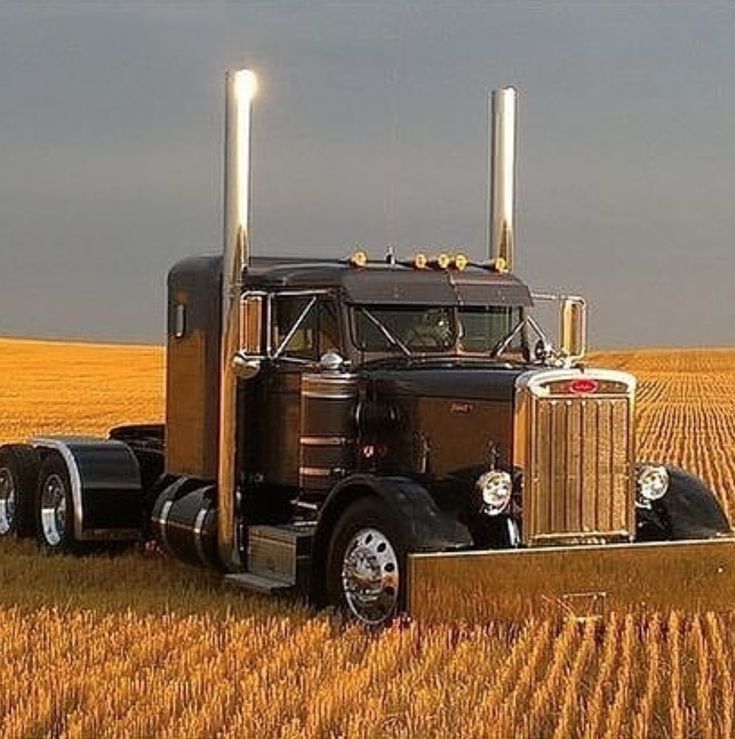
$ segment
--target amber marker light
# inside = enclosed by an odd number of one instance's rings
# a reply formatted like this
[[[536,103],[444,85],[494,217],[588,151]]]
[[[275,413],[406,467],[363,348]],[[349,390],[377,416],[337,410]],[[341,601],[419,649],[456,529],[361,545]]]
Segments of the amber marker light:
[[[507,272],[507,264],[506,260],[502,257],[497,257],[494,261],[493,266],[496,271],[501,272]]]
[[[454,267],[459,271],[464,271],[467,267],[469,263],[468,259],[465,255],[460,253],[454,257]]]
[[[368,259],[368,255],[366,251],[362,250],[356,250],[350,258],[350,263],[353,267],[362,268],[367,267]]]
[[[427,256],[423,253],[417,253],[414,257],[413,262],[413,266],[417,269],[425,269],[428,264],[428,260]]]
[[[445,270],[449,268],[451,264],[451,258],[447,253],[442,253],[437,256],[436,260],[436,264],[439,269]]]

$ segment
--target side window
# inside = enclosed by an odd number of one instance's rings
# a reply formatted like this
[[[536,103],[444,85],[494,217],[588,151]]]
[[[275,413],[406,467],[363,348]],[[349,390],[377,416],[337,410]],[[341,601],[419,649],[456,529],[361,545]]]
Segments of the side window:
[[[321,355],[330,350],[342,350],[336,302],[332,299],[309,296],[284,296],[277,296],[274,303],[273,330],[272,346],[279,356],[286,356],[306,360],[317,361]]]
[[[275,314],[273,318],[273,348],[281,356],[289,356],[309,360],[317,360],[316,330],[317,326],[317,317],[314,298],[309,296],[277,296],[275,300]]]

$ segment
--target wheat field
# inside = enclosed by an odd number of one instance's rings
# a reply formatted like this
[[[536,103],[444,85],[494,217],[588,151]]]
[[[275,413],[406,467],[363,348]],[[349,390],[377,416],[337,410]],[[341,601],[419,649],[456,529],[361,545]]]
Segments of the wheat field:
[[[42,558],[30,543],[0,542],[0,737],[9,737],[377,737],[724,737],[735,737],[735,618],[732,613],[612,615],[603,620],[582,622],[535,619],[521,624],[474,627],[402,624],[373,635],[328,613],[314,614],[300,605],[227,590],[211,575],[165,560],[133,553],[115,558]],[[0,340],[0,442],[43,433],[103,433],[112,424],[161,420],[163,409],[163,353],[159,348],[107,346]],[[735,407],[735,350],[651,351],[594,354],[592,363],[634,371],[640,378],[638,417],[640,457],[680,464],[700,474],[718,491],[730,513],[735,513]]]

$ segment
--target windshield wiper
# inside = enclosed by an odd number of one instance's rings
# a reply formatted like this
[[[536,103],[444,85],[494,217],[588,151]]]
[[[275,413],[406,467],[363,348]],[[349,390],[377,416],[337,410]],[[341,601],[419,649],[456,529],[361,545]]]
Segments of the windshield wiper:
[[[522,329],[526,326],[529,317],[525,317],[514,326],[506,335],[493,345],[489,352],[490,357],[495,358],[504,352]]]
[[[403,352],[405,356],[411,358],[412,354],[406,345],[399,339],[376,317],[365,307],[360,306],[356,309],[363,314],[383,335],[391,345],[396,346]]]
[[[550,343],[547,337],[538,323],[531,315],[527,315],[505,336],[492,347],[489,353],[490,357],[495,358],[502,354],[521,331],[526,327],[530,327],[542,341],[545,347],[550,347]]]

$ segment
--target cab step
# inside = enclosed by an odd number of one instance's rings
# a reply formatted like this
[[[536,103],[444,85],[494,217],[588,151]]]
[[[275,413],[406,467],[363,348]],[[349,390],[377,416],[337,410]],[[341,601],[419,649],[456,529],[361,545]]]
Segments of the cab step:
[[[268,577],[251,573],[237,573],[224,575],[224,581],[228,584],[257,593],[269,595],[282,594],[292,590],[293,584],[272,577]]]
[[[316,524],[290,524],[277,526],[261,525],[247,527],[247,572],[225,575],[225,581],[238,586],[263,593],[272,594],[289,591],[308,592],[312,546]]]

